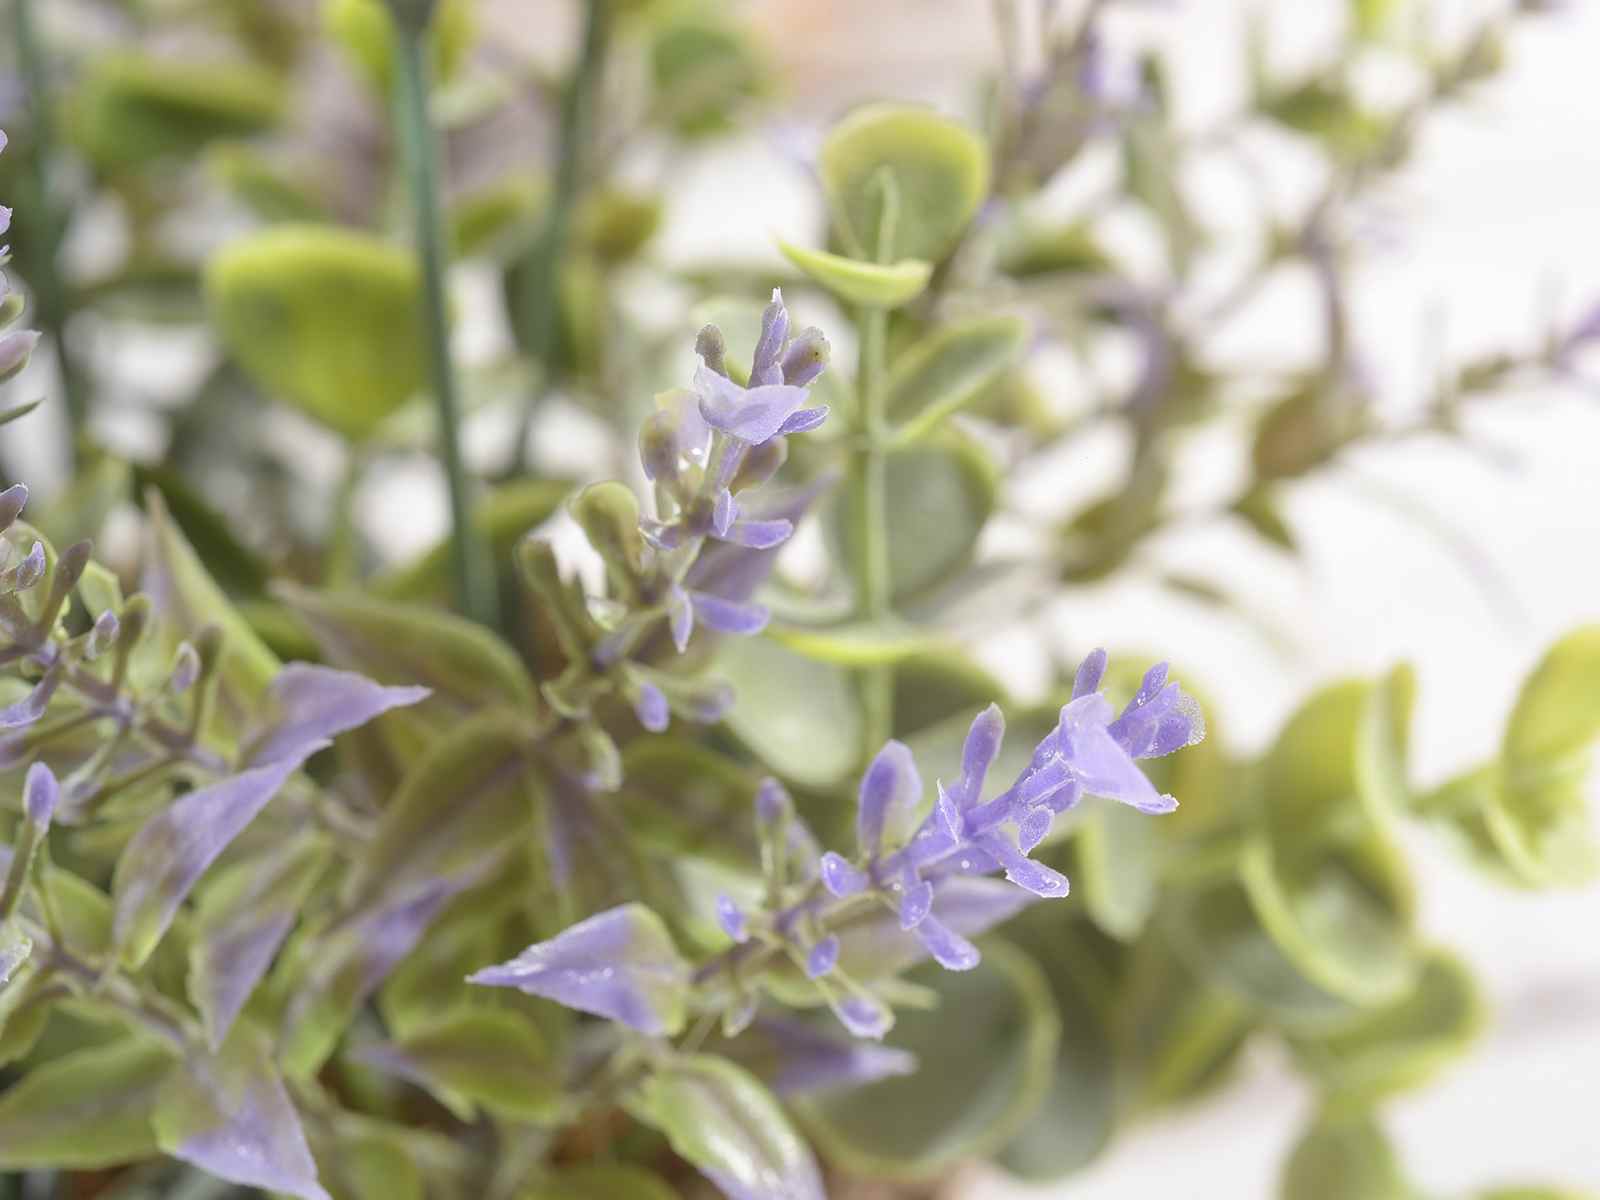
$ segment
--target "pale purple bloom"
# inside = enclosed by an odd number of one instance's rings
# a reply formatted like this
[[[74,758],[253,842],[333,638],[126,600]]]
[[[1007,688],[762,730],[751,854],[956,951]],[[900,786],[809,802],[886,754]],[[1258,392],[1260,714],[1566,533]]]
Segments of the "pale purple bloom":
[[[830,1005],[831,1009],[849,1032],[858,1037],[874,1040],[881,1040],[893,1025],[893,1014],[886,1004],[877,998],[869,995],[853,993],[840,998]]]
[[[751,1025],[748,1037],[759,1065],[766,1068],[767,1081],[778,1095],[789,1096],[863,1085],[885,1078],[912,1074],[917,1068],[916,1056],[905,1050],[842,1039],[832,1032],[811,1023],[787,1018],[763,1017]],[[739,1043],[729,1048],[737,1056]]]
[[[639,904],[627,904],[590,917],[547,941],[531,946],[509,962],[477,971],[468,981],[481,985],[510,987],[625,1024],[648,1034],[665,1036],[681,1026],[690,973],[657,916]]]
[[[731,600],[706,592],[675,586],[668,593],[666,604],[670,629],[675,646],[681,652],[686,649],[696,621],[715,631],[735,635],[748,635],[758,633],[765,628],[770,616],[767,609],[759,605]]]
[[[709,426],[747,444],[757,445],[781,434],[787,421],[803,408],[808,398],[807,389],[785,384],[770,384],[746,388],[702,364],[694,378],[701,416]]]
[[[880,850],[885,832],[892,821],[909,814],[921,798],[922,788],[920,776],[910,749],[903,743],[891,740],[883,747],[864,773],[859,789],[857,832],[860,851],[873,858]]]
[[[871,885],[871,878],[836,852],[830,851],[821,856],[820,873],[824,886],[836,897],[843,897],[861,892]]]
[[[27,820],[42,830],[48,828],[59,799],[60,791],[56,776],[44,762],[35,762],[28,770],[24,784],[24,809]]]

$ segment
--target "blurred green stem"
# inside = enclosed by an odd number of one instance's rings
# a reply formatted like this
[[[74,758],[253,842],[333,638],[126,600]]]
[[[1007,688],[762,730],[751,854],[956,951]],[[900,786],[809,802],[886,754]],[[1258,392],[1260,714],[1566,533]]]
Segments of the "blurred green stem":
[[[472,525],[468,494],[468,480],[461,453],[459,395],[450,349],[444,278],[445,252],[439,207],[439,175],[436,144],[429,114],[429,37],[424,27],[399,22],[399,128],[406,148],[407,172],[423,278],[426,328],[438,422],[439,451],[447,477],[452,527],[451,560],[456,602],[461,611],[484,624],[497,625],[497,597],[492,564]]]
[[[890,432],[883,404],[889,310],[875,307],[860,310],[856,447],[851,480],[856,527],[854,539],[858,618],[881,623],[892,616],[892,588],[887,501],[887,449]],[[893,734],[893,673],[888,667],[876,666],[863,669],[861,683],[865,740],[864,755],[869,757]],[[878,179],[881,202],[875,258],[881,263],[891,260],[899,199],[892,176],[882,173]]]
[[[66,406],[69,434],[68,461],[75,461],[87,417],[87,395],[65,339],[67,312],[65,289],[59,273],[58,254],[65,225],[64,217],[56,211],[54,191],[50,181],[55,152],[56,125],[44,51],[35,22],[33,0],[14,0],[15,34],[19,69],[30,105],[31,162],[31,194],[26,199],[28,218],[39,232],[36,276],[31,279],[36,299],[39,324],[55,346]]]
[[[524,474],[529,467],[529,444],[536,413],[552,379],[559,306],[560,267],[576,202],[584,144],[589,135],[591,98],[604,59],[609,28],[609,0],[588,0],[580,54],[562,98],[553,191],[543,230],[531,250],[524,295],[526,349],[538,365],[540,376],[529,390],[513,445],[512,474]]]

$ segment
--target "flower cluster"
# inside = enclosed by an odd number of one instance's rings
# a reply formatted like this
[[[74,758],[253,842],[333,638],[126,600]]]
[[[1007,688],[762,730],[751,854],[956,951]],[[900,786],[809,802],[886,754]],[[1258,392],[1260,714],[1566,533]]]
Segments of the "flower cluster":
[[[651,731],[665,730],[673,713],[697,721],[718,720],[732,699],[725,688],[695,683],[648,665],[649,636],[662,626],[679,654],[687,650],[696,625],[725,634],[749,635],[766,627],[768,612],[747,598],[755,583],[738,559],[765,563],[768,554],[788,539],[808,500],[763,489],[786,460],[786,436],[815,429],[827,418],[827,407],[808,406],[810,386],[826,367],[830,347],[821,332],[811,327],[791,336],[789,315],[780,295],[774,290],[746,382],[740,382],[727,358],[725,339],[715,324],[704,327],[695,343],[700,360],[692,388],[665,393],[641,430],[638,454],[654,491],[655,516],[642,515],[631,491],[615,481],[593,485],[574,498],[573,513],[608,568],[609,595],[592,599],[560,579],[549,545],[534,540],[524,547],[524,572],[550,606],[570,665],[565,676],[545,686],[545,695],[562,715],[584,717],[598,696],[618,690],[630,701],[641,724]],[[733,551],[737,559],[718,558],[716,548]]]
[[[0,383],[20,372],[27,364],[40,335],[33,330],[16,330],[5,332],[6,327],[11,324],[20,316],[23,306],[20,296],[12,294],[4,271],[0,269]],[[10,227],[12,210],[0,204],[0,238],[4,238]],[[0,267],[4,266],[9,257],[9,247],[0,243]],[[6,134],[0,130],[0,153],[4,153],[7,143]]]
[[[718,991],[725,1034],[736,1036],[755,1020],[760,982],[788,963],[857,1037],[882,1038],[894,1021],[887,1003],[857,974],[890,972],[928,956],[950,970],[971,970],[981,959],[970,939],[1039,898],[1058,898],[1069,892],[1066,876],[1031,857],[1058,816],[1094,795],[1156,815],[1174,810],[1177,800],[1157,792],[1136,761],[1169,754],[1204,738],[1204,725],[1196,702],[1167,677],[1166,663],[1153,667],[1119,715],[1099,689],[1107,660],[1098,650],[1079,667],[1072,698],[1010,786],[988,801],[982,799],[986,778],[1001,749],[1005,720],[995,705],[977,715],[965,740],[959,777],[936,785],[937,800],[919,821],[923,784],[909,747],[888,741],[865,771],[858,790],[856,855],[823,852],[781,785],[769,778],[758,790],[755,807],[767,898],[760,911],[748,911],[726,894],[718,899],[715,917],[734,946],[684,977],[684,984],[731,989],[731,1000]],[[644,937],[633,905],[592,918],[502,965],[479,972],[473,982],[514,987],[657,1034],[668,1029],[659,995],[674,979],[675,954],[663,935]]]

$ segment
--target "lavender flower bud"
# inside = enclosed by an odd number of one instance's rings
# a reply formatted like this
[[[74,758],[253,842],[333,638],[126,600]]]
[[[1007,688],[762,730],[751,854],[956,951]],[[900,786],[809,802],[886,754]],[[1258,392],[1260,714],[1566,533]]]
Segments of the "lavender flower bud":
[[[870,886],[871,881],[868,875],[851,864],[836,852],[828,851],[820,859],[820,874],[824,887],[833,895],[840,898],[858,893]]]
[[[96,619],[85,645],[84,655],[87,660],[94,661],[117,640],[120,624],[115,613],[107,609]]]
[[[193,645],[188,642],[181,642],[177,649],[170,677],[170,685],[173,691],[180,694],[191,688],[200,674],[201,664],[200,657]]]
[[[41,336],[38,332],[30,330],[21,330],[0,335],[0,383],[8,380],[18,374],[27,366],[33,350]]]
[[[764,309],[761,333],[754,351],[750,379],[751,387],[783,383],[785,378],[780,359],[788,338],[789,318],[779,289],[774,288],[770,304]]]
[[[0,492],[0,532],[10,528],[22,512],[27,502],[29,494],[25,485],[17,483]]]
[[[643,682],[639,684],[637,696],[634,701],[634,711],[640,723],[646,730],[656,733],[664,732],[670,724],[670,712],[666,696],[659,687],[652,683]]]
[[[776,779],[769,777],[762,780],[757,790],[755,806],[757,826],[763,830],[772,830],[788,820],[793,812],[793,802],[788,793]]]
[[[18,591],[26,591],[37,585],[43,577],[46,569],[46,557],[42,542],[35,541],[28,555],[11,570],[11,586]]]
[[[782,382],[795,386],[808,386],[826,369],[831,357],[831,345],[820,330],[814,327],[807,327],[791,341],[784,353],[782,361]]]
[[[716,913],[719,926],[728,937],[736,943],[742,943],[748,940],[749,935],[746,918],[736,903],[727,895],[719,895],[716,902]]]
[[[808,977],[812,979],[819,979],[831,973],[837,964],[840,951],[840,939],[835,935],[830,934],[816,943],[807,954],[805,970]]]
[[[62,552],[58,560],[55,578],[55,587],[64,594],[77,585],[88,565],[92,552],[92,543],[86,540],[75,543]]]
[[[24,782],[24,807],[27,820],[42,831],[48,828],[59,798],[59,784],[51,769],[42,762],[35,762],[29,769]]]
[[[642,424],[639,435],[639,455],[645,475],[652,482],[671,482],[677,479],[679,457],[677,423],[672,412],[658,408]]]
[[[911,750],[903,743],[891,739],[868,766],[860,784],[857,829],[859,845],[863,853],[872,856],[878,854],[891,819],[911,812],[922,794],[921,780]]]

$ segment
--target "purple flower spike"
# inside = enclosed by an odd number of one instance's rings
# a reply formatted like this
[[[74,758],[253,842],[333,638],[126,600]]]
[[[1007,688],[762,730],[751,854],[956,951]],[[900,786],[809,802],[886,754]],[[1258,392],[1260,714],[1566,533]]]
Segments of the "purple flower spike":
[[[915,928],[916,937],[939,964],[949,970],[960,971],[971,970],[979,964],[981,956],[972,943],[945,925],[934,916],[928,915]]]
[[[654,733],[664,732],[670,725],[670,713],[666,696],[659,687],[652,683],[642,681],[634,705],[635,714],[641,725],[647,730]]]
[[[881,849],[885,832],[891,820],[909,813],[919,801],[922,793],[921,778],[910,750],[904,743],[891,739],[879,752],[865,772],[860,785],[857,830],[860,849],[869,856],[876,856]]]
[[[869,876],[835,852],[829,851],[821,856],[820,873],[824,887],[834,896],[843,897],[859,893],[872,884]]]
[[[738,635],[750,635],[762,632],[771,617],[768,610],[759,605],[732,601],[704,592],[695,591],[691,593],[695,617],[709,628],[724,633]]]
[[[531,946],[509,962],[482,970],[467,978],[470,983],[513,988],[625,1024],[650,1035],[671,1035],[682,1028],[690,974],[659,917],[649,909],[634,902],[603,912],[576,924],[550,940]]]
[[[749,935],[746,918],[738,906],[731,898],[724,894],[717,897],[716,910],[718,924],[728,937],[736,943],[742,943],[748,940]]]
[[[837,964],[840,951],[840,939],[835,935],[830,934],[819,941],[812,947],[807,956],[805,969],[808,977],[812,979],[819,979],[831,973]]]
[[[763,443],[778,435],[785,422],[805,404],[809,393],[803,388],[780,383],[760,385],[747,389],[703,366],[696,371],[695,383],[702,418],[711,427],[752,445]]]
[[[35,762],[28,770],[24,785],[24,808],[27,820],[40,828],[48,828],[58,802],[60,791],[56,777],[48,766],[42,762]]]

